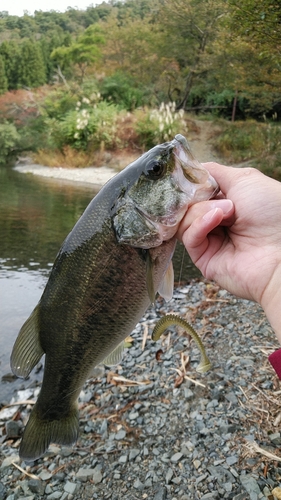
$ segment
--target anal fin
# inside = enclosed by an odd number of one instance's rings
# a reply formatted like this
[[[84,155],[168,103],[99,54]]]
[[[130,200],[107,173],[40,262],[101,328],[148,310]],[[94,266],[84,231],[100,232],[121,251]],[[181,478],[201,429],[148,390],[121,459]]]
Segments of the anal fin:
[[[121,361],[123,356],[125,345],[125,341],[127,340],[123,340],[107,357],[103,360],[103,364],[104,364],[107,366],[113,366],[119,364]]]
[[[172,261],[171,260],[168,268],[160,285],[158,289],[158,293],[167,301],[171,300],[172,296],[173,296],[174,286],[174,273]]]

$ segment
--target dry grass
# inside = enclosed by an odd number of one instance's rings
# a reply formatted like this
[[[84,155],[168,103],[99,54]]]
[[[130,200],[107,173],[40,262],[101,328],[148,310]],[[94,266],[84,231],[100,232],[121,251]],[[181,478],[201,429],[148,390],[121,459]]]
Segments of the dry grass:
[[[131,148],[127,148],[110,151],[99,150],[90,152],[80,151],[75,150],[69,146],[66,146],[62,152],[58,150],[51,151],[47,150],[41,150],[31,155],[34,163],[51,167],[74,168],[83,168],[93,166],[98,167],[105,166],[105,165],[119,171],[126,167],[130,163],[136,159],[141,153]]]
[[[80,168],[89,166],[93,164],[92,154],[87,152],[75,150],[69,146],[65,146],[62,151],[56,150],[52,151],[48,150],[40,150],[32,155],[33,161],[38,164],[53,167],[76,168]]]

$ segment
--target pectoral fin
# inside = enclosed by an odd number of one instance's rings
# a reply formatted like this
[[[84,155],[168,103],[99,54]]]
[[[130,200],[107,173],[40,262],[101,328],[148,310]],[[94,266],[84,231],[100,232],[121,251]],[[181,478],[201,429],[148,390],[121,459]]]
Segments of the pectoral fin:
[[[39,329],[38,314],[39,310],[37,306],[22,327],[15,342],[10,359],[11,368],[14,374],[19,377],[26,378],[39,361],[44,353],[39,340]]]
[[[162,281],[158,289],[158,293],[167,301],[171,300],[172,296],[173,296],[174,286],[174,273],[172,261],[171,261]]]

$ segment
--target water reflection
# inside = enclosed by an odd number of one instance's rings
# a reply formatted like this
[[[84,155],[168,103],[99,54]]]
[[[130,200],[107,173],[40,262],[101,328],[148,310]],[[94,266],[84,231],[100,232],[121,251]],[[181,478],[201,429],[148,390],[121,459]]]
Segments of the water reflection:
[[[83,186],[26,175],[21,174],[8,167],[0,167],[0,174],[0,379],[10,371],[9,360],[11,349],[20,328],[37,303],[47,280],[52,264],[64,238],[69,232],[97,191],[91,185]],[[21,379],[11,384],[5,383],[0,383],[0,396],[2,402],[4,398],[9,399],[13,390],[22,384]],[[34,382],[34,374],[30,380]]]

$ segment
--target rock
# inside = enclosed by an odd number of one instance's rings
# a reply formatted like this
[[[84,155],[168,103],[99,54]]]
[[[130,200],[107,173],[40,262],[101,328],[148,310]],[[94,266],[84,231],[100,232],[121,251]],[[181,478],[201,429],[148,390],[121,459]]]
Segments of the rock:
[[[138,455],[139,457],[140,451],[139,449],[131,449],[129,455],[129,461],[130,461],[134,460]]]
[[[62,492],[60,491],[54,491],[53,493],[49,494],[47,498],[49,499],[47,500],[57,500],[61,498],[62,496]]]
[[[3,460],[3,461],[1,465],[1,469],[8,468],[6,467],[10,467],[13,462],[18,463],[19,461],[19,456],[17,455],[12,455],[7,457]]]
[[[166,500],[167,494],[167,489],[165,487],[161,486],[159,486],[153,498],[153,500]]]
[[[6,488],[2,482],[0,482],[0,500],[4,500],[6,496]]]
[[[11,438],[16,438],[19,436],[20,428],[21,430],[21,425],[19,422],[11,420],[7,422],[5,427],[6,429],[6,439]]]
[[[92,478],[92,482],[95,484],[97,484],[101,482],[103,477],[103,476],[99,467],[98,465],[94,470],[94,472]]]
[[[255,478],[254,478],[248,474],[242,474],[241,476],[240,474],[240,479],[241,483],[249,495],[250,496],[250,500],[258,500],[261,493],[261,491],[257,482]]]
[[[169,484],[170,483],[174,473],[172,469],[170,468],[169,468],[166,474],[165,478],[166,484]]]
[[[64,491],[69,494],[74,495],[76,491],[77,487],[77,484],[73,483],[74,482],[67,481],[65,485],[64,486]]]
[[[276,496],[276,499],[280,500],[281,498],[281,488],[279,487],[277,487],[272,490],[272,496],[273,494],[275,498]]]
[[[178,452],[173,455],[172,456],[170,460],[171,460],[171,462],[175,463],[179,462],[182,457],[183,457],[183,453],[182,452]]]
[[[39,479],[40,480],[34,479],[30,479],[28,482],[28,486],[31,492],[32,492],[41,496],[44,494],[45,490],[45,486],[43,482]]]
[[[45,470],[39,473],[39,477],[42,481],[46,481],[49,480],[52,476],[52,475],[49,471],[45,471]]]
[[[138,490],[142,491],[144,488],[144,484],[138,479],[133,483],[133,487]]]
[[[121,430],[117,433],[115,435],[115,440],[123,440],[126,436],[126,431],[122,429],[123,430]]]

